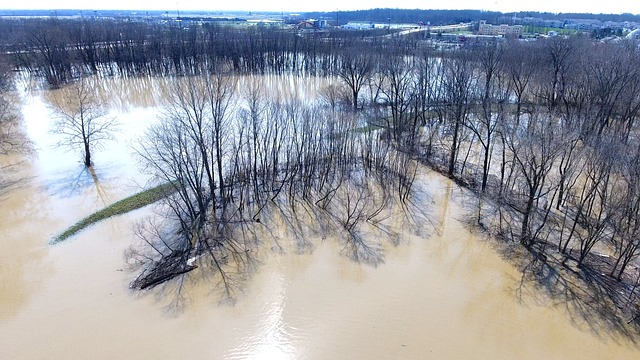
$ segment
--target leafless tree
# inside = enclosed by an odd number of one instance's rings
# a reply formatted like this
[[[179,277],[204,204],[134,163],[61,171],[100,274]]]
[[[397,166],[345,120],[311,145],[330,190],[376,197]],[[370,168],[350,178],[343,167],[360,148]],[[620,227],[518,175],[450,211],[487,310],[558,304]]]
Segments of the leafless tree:
[[[623,165],[622,175],[623,180],[622,192],[618,198],[618,202],[617,206],[610,206],[609,212],[614,212],[615,223],[613,226],[614,232],[612,240],[616,260],[611,269],[610,276],[615,276],[620,281],[627,267],[636,259],[640,256],[640,184],[637,180],[640,175],[640,165],[638,157],[640,154],[636,154],[623,156],[622,167]]]
[[[17,99],[13,91],[13,81],[11,72],[11,68],[8,61],[5,57],[0,57],[0,154],[7,154],[13,152],[20,152],[28,149],[28,142],[21,130],[19,121],[20,117],[17,106]]]
[[[371,56],[360,51],[354,51],[350,49],[343,51],[341,58],[340,57],[341,63],[337,73],[338,77],[343,80],[351,92],[351,98],[354,110],[357,110],[359,105],[359,95],[362,88],[367,82],[370,75],[373,69],[372,58]]]
[[[87,167],[92,167],[92,152],[101,146],[105,141],[112,140],[118,124],[116,119],[108,116],[107,110],[100,99],[93,81],[98,81],[94,78],[82,78],[54,93],[51,102],[51,107],[56,118],[52,132],[62,138],[58,145],[80,150],[82,154],[83,164]]]
[[[555,161],[560,153],[563,145],[558,139],[558,128],[555,120],[547,114],[541,113],[530,116],[526,121],[527,125],[511,128],[507,142],[513,161],[513,165],[517,174],[516,193],[521,194],[521,198],[524,204],[518,204],[522,217],[519,238],[521,243],[528,246],[533,244],[536,235],[544,225],[545,220],[534,226],[534,217],[540,200],[545,199],[545,211],[544,220],[548,214],[554,196],[548,197],[549,194],[554,194],[554,184],[547,181]]]
[[[513,42],[508,45],[508,50],[505,54],[504,66],[511,83],[509,87],[515,97],[515,106],[514,115],[517,124],[522,113],[527,111],[527,106],[534,100],[532,91],[534,75],[538,68],[536,64],[540,55],[537,47],[529,44],[518,42]]]
[[[550,38],[541,43],[539,50],[541,55],[539,67],[540,71],[536,72],[538,86],[535,92],[539,102],[544,104],[548,107],[549,111],[553,111],[561,104],[565,97],[565,91],[572,80],[573,74],[577,69],[573,66],[580,55],[585,53],[579,50],[580,46],[584,45],[582,40],[576,37],[568,38],[557,37]]]
[[[469,114],[473,100],[474,94],[472,90],[475,86],[476,76],[474,72],[471,54],[466,50],[443,59],[444,65],[443,90],[443,102],[442,106],[445,112],[451,138],[448,165],[448,172],[449,176],[455,175],[457,162],[465,123]]]
[[[411,65],[407,60],[399,56],[394,56],[389,58],[381,65],[385,81],[381,88],[382,94],[390,113],[388,119],[386,127],[392,138],[398,146],[404,147],[406,142],[414,138],[414,135],[417,130],[417,123],[411,120],[410,111],[415,108],[416,101],[415,74]],[[418,118],[414,116],[414,120]],[[403,139],[407,136],[407,140]]]
[[[208,78],[206,82],[205,92],[210,119],[211,129],[211,138],[213,142],[212,154],[217,168],[219,197],[223,207],[226,201],[225,187],[223,171],[225,159],[224,144],[229,135],[228,131],[230,124],[231,111],[235,104],[233,97],[236,90],[237,78],[219,70],[219,71]]]
[[[443,122],[443,109],[437,106],[438,102],[442,95],[442,88],[441,84],[443,65],[438,53],[430,50],[425,50],[417,55],[417,63],[415,67],[416,76],[415,81],[416,85],[415,108],[415,115],[420,124],[425,130],[423,135],[427,139],[420,139],[426,147],[426,159],[431,157],[435,141],[438,137],[440,127]]]
[[[42,70],[49,85],[55,88],[64,85],[72,76],[72,72],[70,55],[67,49],[67,38],[64,24],[57,19],[52,18],[47,20],[41,20],[33,24],[29,30],[27,40],[30,46],[36,50],[38,57],[36,61],[38,68]]]
[[[477,83],[480,106],[474,117],[470,118],[464,123],[477,137],[482,147],[482,170],[481,191],[485,192],[489,175],[494,139],[495,133],[500,122],[504,122],[504,118],[506,114],[505,107],[510,93],[509,84],[505,77],[503,69],[504,65],[503,55],[503,48],[497,44],[490,44],[480,48],[478,56],[478,71],[480,78]]]

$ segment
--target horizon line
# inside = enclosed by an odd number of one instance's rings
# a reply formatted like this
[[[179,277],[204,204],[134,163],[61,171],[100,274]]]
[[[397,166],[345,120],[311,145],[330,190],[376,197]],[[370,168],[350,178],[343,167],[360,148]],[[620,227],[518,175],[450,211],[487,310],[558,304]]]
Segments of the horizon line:
[[[174,12],[178,11],[191,12],[201,12],[254,13],[287,13],[291,14],[314,13],[356,12],[359,11],[384,10],[403,10],[426,11],[452,11],[456,12],[471,11],[489,12],[502,14],[533,13],[560,15],[564,14],[579,15],[611,15],[618,16],[625,15],[640,16],[640,13],[636,14],[631,12],[614,13],[574,12],[558,12],[535,10],[503,11],[496,10],[476,9],[471,8],[467,9],[433,9],[405,8],[379,8],[375,8],[343,10],[338,9],[329,11],[319,10],[298,11],[294,10],[227,10],[213,9],[209,10],[205,9],[146,9],[142,8],[138,9],[103,9],[81,8],[51,8],[29,9],[18,9],[0,8],[0,11],[22,11],[26,12],[35,11],[90,11],[94,12],[103,11],[111,11],[134,12],[142,11],[163,12]]]

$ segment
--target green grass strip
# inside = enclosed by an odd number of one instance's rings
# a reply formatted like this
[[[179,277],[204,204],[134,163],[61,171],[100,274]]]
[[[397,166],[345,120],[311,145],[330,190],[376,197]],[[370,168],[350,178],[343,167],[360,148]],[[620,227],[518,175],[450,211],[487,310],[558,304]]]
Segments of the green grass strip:
[[[82,230],[98,222],[111,217],[127,213],[158,201],[175,192],[175,187],[170,183],[167,183],[148,189],[117,202],[105,208],[100,210],[81,220],[53,239],[50,244],[56,244],[67,239]]]

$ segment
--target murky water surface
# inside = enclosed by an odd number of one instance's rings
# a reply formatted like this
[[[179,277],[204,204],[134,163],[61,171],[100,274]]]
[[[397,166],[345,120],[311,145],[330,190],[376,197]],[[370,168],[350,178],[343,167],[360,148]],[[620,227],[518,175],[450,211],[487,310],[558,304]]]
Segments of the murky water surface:
[[[139,173],[127,142],[140,136],[148,124],[155,121],[161,98],[149,90],[163,83],[146,79],[105,81],[105,93],[112,93],[112,115],[117,115],[126,130],[118,134],[118,141],[95,154],[95,174],[85,171],[76,155],[51,146],[57,141],[48,131],[51,122],[45,94],[36,91],[23,94],[26,128],[38,154],[29,159],[11,158],[16,165],[2,171],[7,185],[0,193],[0,354],[0,359],[219,359],[546,359],[639,359],[640,351],[625,340],[615,341],[609,334],[597,334],[572,321],[561,303],[555,305],[529,289],[520,292],[520,273],[500,258],[489,243],[468,232],[459,221],[462,215],[459,193],[450,182],[434,174],[421,174],[420,179],[431,192],[430,222],[423,225],[430,236],[404,235],[399,245],[386,247],[385,262],[377,267],[355,263],[340,255],[340,246],[332,240],[316,241],[312,251],[302,254],[289,250],[283,238],[284,254],[264,249],[257,254],[259,264],[256,273],[241,286],[236,305],[220,304],[218,296],[204,280],[186,287],[179,310],[171,306],[177,297],[170,287],[141,293],[127,288],[135,273],[128,270],[124,252],[132,243],[132,225],[153,213],[147,208],[103,222],[58,245],[47,245],[52,237],[87,214],[137,191],[146,178]]]

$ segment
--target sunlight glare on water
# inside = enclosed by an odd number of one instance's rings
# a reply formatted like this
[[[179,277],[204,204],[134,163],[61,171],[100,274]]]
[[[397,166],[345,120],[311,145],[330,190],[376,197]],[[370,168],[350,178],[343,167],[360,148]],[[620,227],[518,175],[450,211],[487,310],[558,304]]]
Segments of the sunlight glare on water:
[[[279,265],[274,269],[266,269],[269,275],[264,278],[265,283],[262,285],[269,291],[258,298],[260,317],[250,332],[240,342],[240,346],[230,351],[225,357],[232,359],[252,359],[256,360],[267,359],[280,359],[287,360],[300,358],[296,354],[292,340],[297,335],[288,331],[286,321],[283,317],[287,303],[287,293],[288,287],[287,280],[284,274],[276,270],[282,270]],[[262,274],[258,277],[263,278]]]

